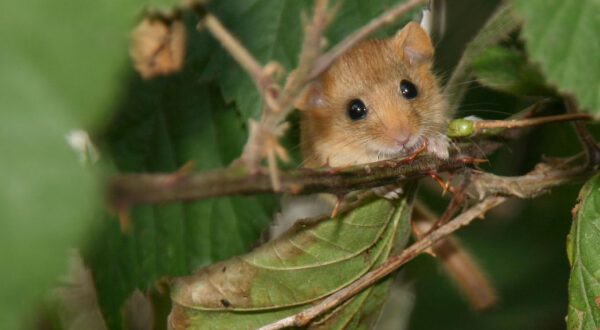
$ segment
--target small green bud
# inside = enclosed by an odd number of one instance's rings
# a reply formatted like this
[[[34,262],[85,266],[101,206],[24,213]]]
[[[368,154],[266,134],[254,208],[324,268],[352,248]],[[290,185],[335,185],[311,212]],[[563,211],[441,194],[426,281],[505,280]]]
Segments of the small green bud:
[[[475,134],[474,124],[472,120],[464,119],[455,119],[450,122],[447,135],[451,138],[467,137]]]

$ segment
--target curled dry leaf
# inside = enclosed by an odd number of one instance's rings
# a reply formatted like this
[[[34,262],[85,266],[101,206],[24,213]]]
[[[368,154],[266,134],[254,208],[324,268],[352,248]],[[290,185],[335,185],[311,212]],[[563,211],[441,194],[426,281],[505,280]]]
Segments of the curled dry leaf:
[[[170,328],[177,329],[201,327],[215,329],[253,329],[290,315],[351,283],[367,272],[385,261],[396,243],[405,244],[409,235],[410,198],[405,197],[395,201],[379,200],[364,205],[345,215],[310,225],[294,227],[277,239],[266,244],[247,254],[203,268],[196,275],[175,279],[172,289],[173,308],[169,320]],[[312,323],[311,328],[336,328],[343,324],[372,325],[376,320],[389,288],[389,281],[383,281],[359,294],[335,310]]]
[[[185,53],[186,37],[186,32],[184,24],[178,20],[169,22],[165,20],[153,18],[146,18],[135,28],[131,35],[130,55],[134,63],[134,67],[144,79],[149,79],[161,75],[165,75],[179,71],[183,65]]]

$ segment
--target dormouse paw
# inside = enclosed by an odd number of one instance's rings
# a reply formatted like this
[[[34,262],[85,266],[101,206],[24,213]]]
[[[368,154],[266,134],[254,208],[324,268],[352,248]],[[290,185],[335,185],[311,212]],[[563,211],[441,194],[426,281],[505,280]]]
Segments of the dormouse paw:
[[[432,154],[433,154],[439,158],[444,159],[449,159],[449,142],[447,136],[439,134],[435,136],[427,139],[427,151]]]

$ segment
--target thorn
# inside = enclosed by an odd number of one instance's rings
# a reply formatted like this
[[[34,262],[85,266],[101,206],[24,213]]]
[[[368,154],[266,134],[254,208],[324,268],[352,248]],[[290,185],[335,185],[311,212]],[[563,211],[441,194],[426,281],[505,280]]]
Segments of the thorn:
[[[478,165],[480,164],[490,162],[486,159],[479,158],[465,157],[467,158],[462,158],[461,161],[465,164],[469,164]]]
[[[268,148],[267,153],[267,159],[270,178],[273,189],[275,192],[279,192],[281,188],[281,184],[276,160],[275,152],[273,148]]]
[[[288,163],[290,160],[289,156],[285,148],[283,148],[280,144],[275,141],[274,146],[275,152],[276,154],[283,162]]]
[[[172,185],[177,183],[178,182],[191,174],[193,170],[196,166],[196,162],[192,160],[187,162],[176,171],[169,176],[165,181],[165,185]]]
[[[242,154],[239,159],[239,162],[243,163],[247,168],[250,173],[254,175],[261,173],[260,162],[259,156],[261,157],[265,156],[264,145],[265,145],[262,141],[261,128],[258,122],[252,119],[248,119],[248,130],[249,132],[248,141],[244,147]]]
[[[345,195],[338,195],[336,198],[336,203],[332,212],[330,216],[330,218],[335,218],[338,214],[342,203],[344,199]]]
[[[426,249],[423,252],[435,258],[437,258],[437,256],[433,249],[431,247]]]
[[[187,162],[182,166],[180,168],[178,171],[181,175],[187,175],[191,173],[194,169],[196,166],[196,161],[192,160],[191,160]]]
[[[406,163],[410,163],[418,156],[422,153],[427,149],[427,142],[425,142],[419,148],[412,153],[406,157],[402,159],[402,162],[406,164]]]
[[[273,76],[275,77],[280,76],[284,74],[285,70],[282,65],[275,61],[271,61],[266,64],[263,69],[263,75],[268,76]]]
[[[434,172],[430,172],[429,175],[432,179],[439,184],[443,191],[442,192],[442,196],[446,196],[444,195],[449,191],[453,193],[454,191],[454,189],[450,186],[449,182],[444,181],[438,174]]]
[[[270,85],[272,86],[268,86],[264,87],[264,98],[267,105],[272,111],[274,113],[280,113],[282,110],[277,99],[278,99],[280,91],[279,90],[276,86]]]
[[[586,154],[586,158],[587,166],[594,169],[600,164],[600,148],[594,138],[590,133],[587,128],[585,123],[581,122],[574,122],[573,124],[578,137],[581,143]],[[571,96],[566,96],[564,100],[565,106],[568,112],[574,114],[580,113],[575,100]]]
[[[543,99],[536,102],[529,107],[528,108],[529,111],[523,116],[524,119],[531,118],[535,117],[539,111],[543,108],[543,106],[549,103],[549,99]]]
[[[168,293],[170,285],[168,277],[164,276],[159,278],[153,283],[153,287],[159,295],[164,295]]]
[[[129,208],[126,204],[123,204],[116,207],[117,215],[119,219],[120,229],[123,234],[126,234],[131,232],[131,219],[130,215]]]

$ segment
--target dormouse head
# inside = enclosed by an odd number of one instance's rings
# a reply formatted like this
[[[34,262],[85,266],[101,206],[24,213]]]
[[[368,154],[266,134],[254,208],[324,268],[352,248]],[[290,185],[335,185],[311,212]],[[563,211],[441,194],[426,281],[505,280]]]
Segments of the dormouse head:
[[[372,40],[364,42],[345,54],[311,85],[297,104],[302,113],[302,146],[307,166],[319,166],[325,164],[336,166],[363,163],[411,154],[426,144],[428,151],[447,159],[448,149],[445,133],[448,117],[445,104],[436,79],[431,71],[433,60],[433,47],[428,35],[417,23],[409,23],[394,36],[384,40]]]

